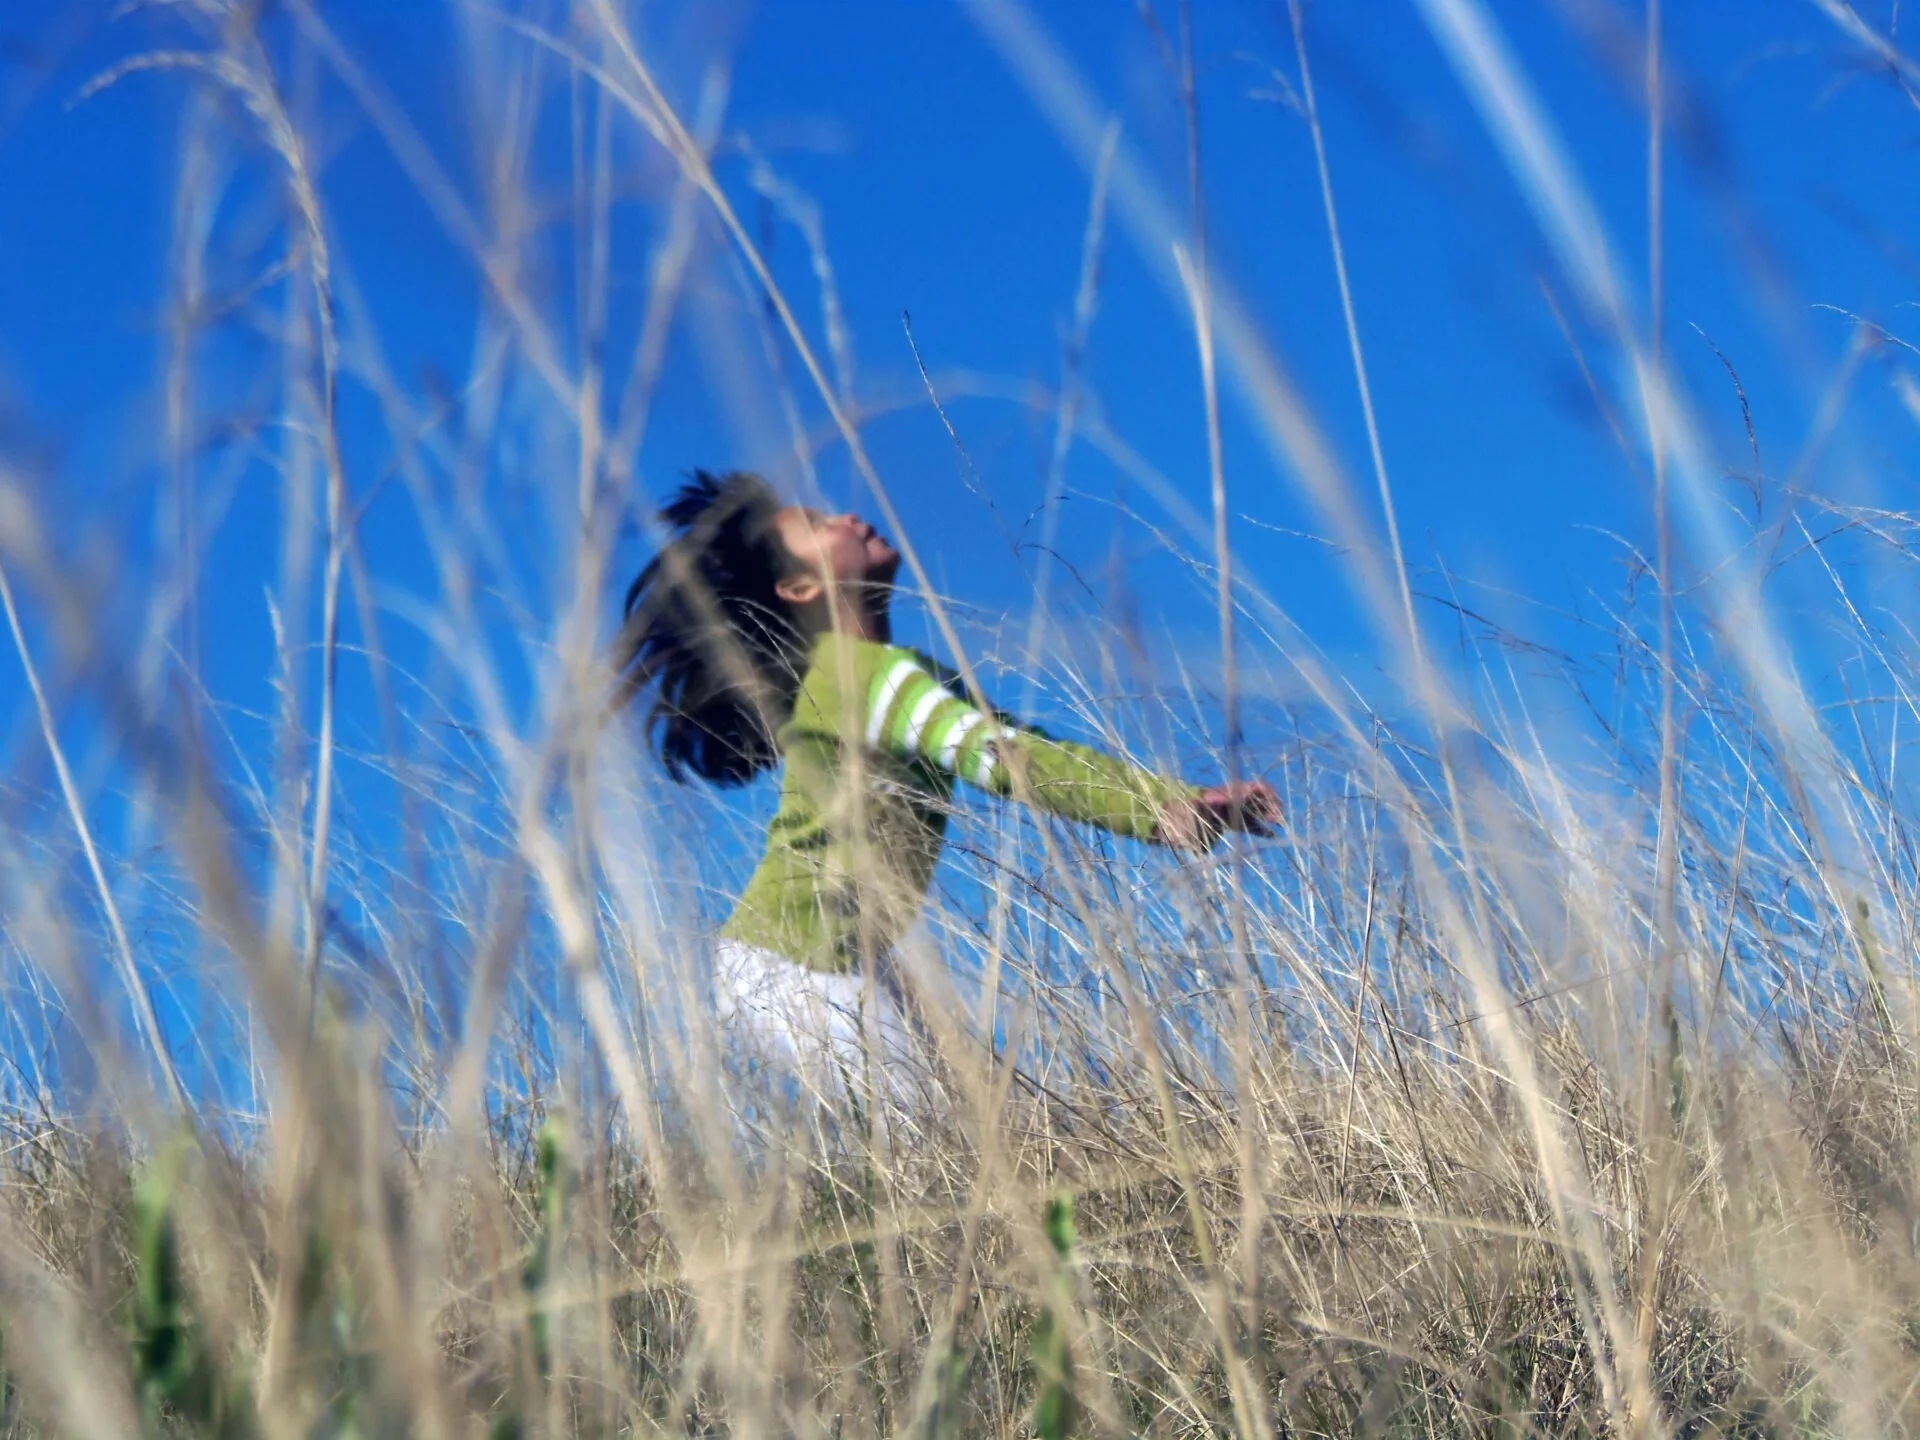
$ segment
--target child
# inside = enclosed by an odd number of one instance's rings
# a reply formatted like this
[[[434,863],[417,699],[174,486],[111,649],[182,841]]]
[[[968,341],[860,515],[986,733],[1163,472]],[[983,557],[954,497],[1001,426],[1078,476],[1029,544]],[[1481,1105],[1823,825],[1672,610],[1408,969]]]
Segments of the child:
[[[892,953],[925,901],[942,844],[956,780],[1127,836],[1188,848],[1206,848],[1228,828],[1264,833],[1279,811],[1274,791],[1262,782],[1196,789],[1160,778],[1090,748],[1057,741],[977,706],[953,673],[891,640],[888,610],[900,554],[858,518],[786,505],[754,474],[697,474],[660,514],[673,537],[632,584],[614,658],[621,680],[619,704],[650,691],[644,726],[671,777],[735,786],[784,761],[783,789],[763,858],[720,935],[716,1000],[721,1019],[744,1028],[762,1054],[823,1095],[846,1085],[869,1054],[894,1070],[910,1051]],[[890,1092],[901,1082],[896,1074],[879,1077]]]

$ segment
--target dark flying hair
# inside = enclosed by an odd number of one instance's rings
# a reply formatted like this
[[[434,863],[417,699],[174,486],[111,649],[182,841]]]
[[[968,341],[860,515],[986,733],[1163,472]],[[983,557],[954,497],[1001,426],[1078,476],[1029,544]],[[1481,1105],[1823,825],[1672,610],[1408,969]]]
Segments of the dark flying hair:
[[[619,681],[616,706],[649,693],[644,724],[649,744],[674,780],[684,783],[689,772],[718,786],[740,786],[779,760],[775,733],[789,716],[805,664],[807,642],[775,585],[797,567],[773,523],[782,503],[766,480],[744,471],[718,476],[700,470],[658,514],[671,537],[630,586],[613,658]]]

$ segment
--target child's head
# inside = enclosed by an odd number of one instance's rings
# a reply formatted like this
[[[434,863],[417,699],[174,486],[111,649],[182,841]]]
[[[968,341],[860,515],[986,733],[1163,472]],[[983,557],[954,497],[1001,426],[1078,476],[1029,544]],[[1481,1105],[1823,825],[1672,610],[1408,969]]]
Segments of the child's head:
[[[615,657],[625,699],[653,688],[645,722],[650,742],[675,780],[692,773],[720,785],[743,783],[779,758],[774,733],[789,713],[815,636],[853,622],[882,623],[899,556],[872,528],[850,515],[828,516],[804,507],[784,506],[764,479],[744,472],[718,476],[697,472],[659,515],[672,537],[631,586]]]
[[[803,625],[814,633],[884,616],[902,557],[869,523],[850,513],[829,515],[807,506],[789,506],[775,513],[774,529],[794,569],[775,586],[780,596],[795,608]]]

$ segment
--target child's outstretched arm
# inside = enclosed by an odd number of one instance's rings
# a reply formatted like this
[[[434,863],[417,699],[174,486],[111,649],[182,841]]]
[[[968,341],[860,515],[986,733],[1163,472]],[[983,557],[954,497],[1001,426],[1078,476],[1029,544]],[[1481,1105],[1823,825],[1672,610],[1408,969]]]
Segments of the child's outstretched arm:
[[[1045,811],[1126,836],[1185,848],[1206,849],[1227,829],[1264,833],[1280,814],[1276,795],[1261,781],[1202,789],[1166,779],[1091,747],[1056,739],[971,704],[915,657],[901,656],[873,676],[866,706],[868,745],[902,757],[922,760],[994,794],[1024,799]]]

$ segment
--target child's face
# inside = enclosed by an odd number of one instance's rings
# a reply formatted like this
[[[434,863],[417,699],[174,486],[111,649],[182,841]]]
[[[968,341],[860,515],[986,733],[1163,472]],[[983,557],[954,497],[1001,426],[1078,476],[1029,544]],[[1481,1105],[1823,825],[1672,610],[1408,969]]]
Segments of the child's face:
[[[838,590],[891,583],[898,570],[901,556],[869,523],[851,514],[827,515],[810,507],[792,506],[777,512],[775,526],[785,547],[800,564],[807,577],[816,579],[821,586]]]

